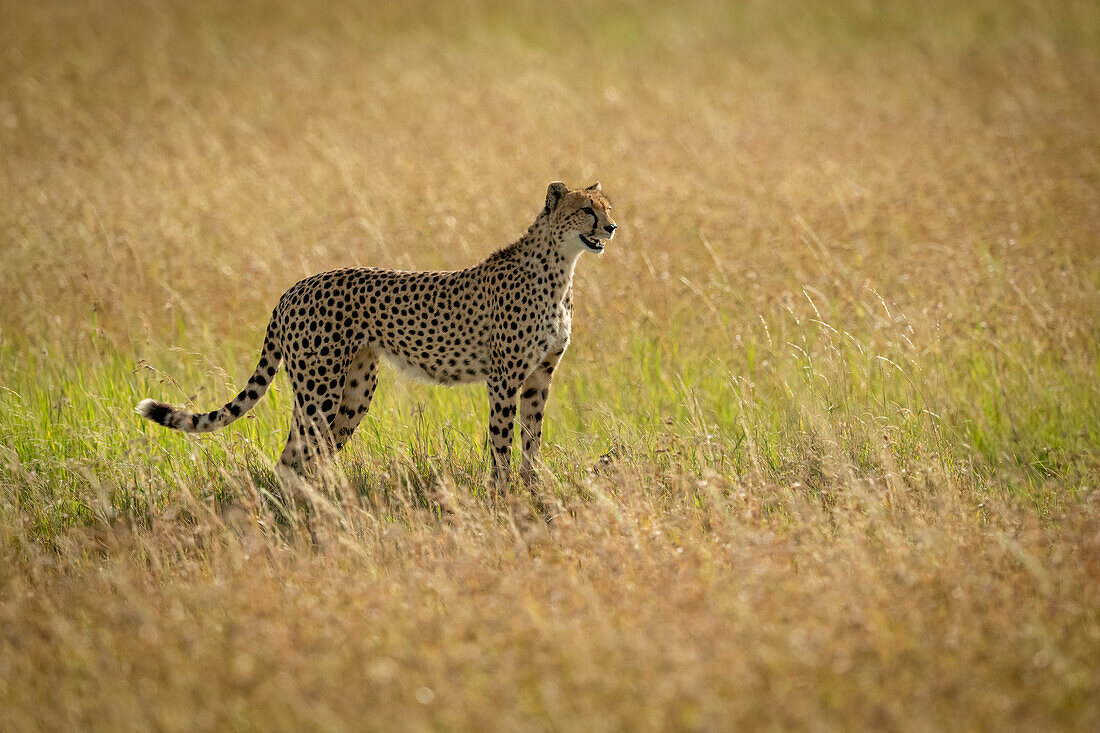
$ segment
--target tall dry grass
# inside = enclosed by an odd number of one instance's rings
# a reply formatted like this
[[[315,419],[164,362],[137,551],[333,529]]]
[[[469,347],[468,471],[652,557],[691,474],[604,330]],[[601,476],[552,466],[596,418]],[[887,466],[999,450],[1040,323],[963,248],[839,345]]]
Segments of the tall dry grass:
[[[1100,717],[1100,493],[1100,273],[1099,12],[1093,3],[684,3],[516,4],[67,3],[0,4],[0,553],[0,728],[347,729],[1095,728]],[[314,534],[268,498],[290,401],[281,380],[251,418],[203,441],[151,430],[128,411],[142,395],[217,405],[248,374],[274,299],[301,275],[352,263],[423,269],[467,266],[521,233],[554,178],[580,185],[602,179],[622,228],[612,249],[578,266],[576,331],[549,403],[543,483],[495,502],[485,491],[483,394],[402,383],[386,370],[374,408],[325,490]]]

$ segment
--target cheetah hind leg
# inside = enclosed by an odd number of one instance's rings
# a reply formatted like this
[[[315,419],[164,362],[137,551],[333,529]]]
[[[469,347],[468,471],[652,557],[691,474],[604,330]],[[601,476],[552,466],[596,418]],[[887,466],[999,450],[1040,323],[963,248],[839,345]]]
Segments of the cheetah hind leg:
[[[276,468],[283,494],[282,498],[288,520],[298,515],[294,508],[301,499],[311,535],[316,543],[319,539],[318,529],[322,527],[321,514],[332,514],[333,504],[322,493],[324,475],[337,449],[332,430],[336,415],[336,406],[331,401],[304,389],[304,380],[292,374],[291,378],[295,393],[295,402],[288,439]]]
[[[362,420],[369,410],[377,383],[378,365],[378,354],[365,346],[355,354],[345,377],[341,399],[333,423],[333,435],[337,453],[345,446]]]
[[[350,360],[339,359],[329,363],[330,376],[327,382],[299,369],[287,369],[294,393],[294,405],[290,434],[279,462],[280,472],[288,476],[292,471],[312,483],[318,480],[338,449],[333,430],[337,417],[338,401],[332,398],[343,392]]]
[[[312,500],[317,491],[313,485],[323,464],[316,448],[312,443],[303,411],[295,407],[292,417],[288,439],[275,469],[279,487],[273,498],[279,511],[285,518],[293,523],[298,515],[299,505],[310,516],[315,514]]]

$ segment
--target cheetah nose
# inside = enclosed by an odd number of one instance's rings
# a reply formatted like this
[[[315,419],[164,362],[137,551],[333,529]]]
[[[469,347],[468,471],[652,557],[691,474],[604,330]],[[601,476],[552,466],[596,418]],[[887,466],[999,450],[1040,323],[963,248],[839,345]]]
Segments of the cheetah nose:
[[[610,234],[613,234],[616,229],[617,229],[617,225],[613,224],[609,224],[605,226],[605,230]]]

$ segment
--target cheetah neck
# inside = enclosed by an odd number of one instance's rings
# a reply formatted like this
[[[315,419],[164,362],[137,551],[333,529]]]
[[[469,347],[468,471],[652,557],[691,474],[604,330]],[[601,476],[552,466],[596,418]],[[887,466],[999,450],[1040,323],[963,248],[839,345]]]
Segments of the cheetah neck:
[[[548,220],[545,214],[540,214],[525,234],[516,244],[516,255],[526,265],[528,270],[546,279],[555,300],[562,300],[571,288],[575,267],[581,251],[577,250],[566,253],[553,241]]]
[[[530,278],[538,289],[543,289],[553,302],[560,302],[568,298],[571,289],[574,270],[580,251],[567,251],[554,240],[546,213],[542,212],[521,238],[494,253],[476,267],[494,270],[506,262],[515,265],[522,277]]]

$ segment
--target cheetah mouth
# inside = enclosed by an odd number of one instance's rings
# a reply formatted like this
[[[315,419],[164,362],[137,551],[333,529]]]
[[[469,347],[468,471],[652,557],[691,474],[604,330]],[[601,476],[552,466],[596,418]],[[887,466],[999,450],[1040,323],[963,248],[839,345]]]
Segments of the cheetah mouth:
[[[591,252],[602,253],[605,248],[604,244],[598,239],[581,234],[579,237],[582,242]]]

